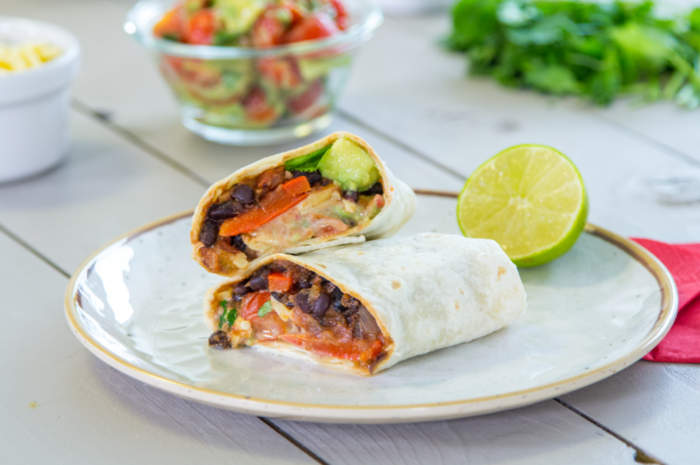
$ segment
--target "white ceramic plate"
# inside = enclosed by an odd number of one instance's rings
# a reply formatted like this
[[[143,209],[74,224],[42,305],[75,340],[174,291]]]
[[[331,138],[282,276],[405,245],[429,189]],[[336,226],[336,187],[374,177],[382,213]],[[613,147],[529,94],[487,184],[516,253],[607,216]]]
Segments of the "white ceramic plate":
[[[71,279],[65,296],[68,321],[77,338],[95,355],[113,367],[145,383],[187,399],[250,414],[298,420],[367,423],[423,421],[476,415],[524,406],[578,389],[607,377],[640,359],[662,339],[674,321],[677,308],[677,290],[667,270],[652,256],[637,244],[591,225],[568,254],[554,262],[537,268],[519,270],[528,295],[528,310],[524,316],[509,327],[481,339],[411,359],[373,377],[362,378],[330,371],[310,364],[249,349],[220,351],[207,348],[208,331],[203,322],[202,302],[206,289],[222,278],[209,275],[190,258],[189,235],[191,212],[150,224],[111,243],[90,257]],[[418,211],[400,234],[407,235],[428,231],[459,234],[455,218],[455,199],[420,194]]]

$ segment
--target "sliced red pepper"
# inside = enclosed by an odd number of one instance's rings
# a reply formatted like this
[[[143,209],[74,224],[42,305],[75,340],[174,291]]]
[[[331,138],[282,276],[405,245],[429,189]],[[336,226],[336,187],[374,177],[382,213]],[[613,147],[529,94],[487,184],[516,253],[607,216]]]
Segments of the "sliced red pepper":
[[[299,176],[292,179],[283,184],[281,188],[285,193],[287,195],[291,196],[303,194],[311,190],[311,187],[308,180],[305,176]]]
[[[264,304],[270,300],[270,293],[265,291],[261,291],[246,295],[243,302],[239,313],[241,317],[247,320],[254,316],[257,316],[258,311]]]
[[[270,273],[268,276],[268,289],[272,292],[287,292],[291,288],[292,282],[291,278],[282,273]]]
[[[265,196],[257,207],[239,216],[225,221],[220,228],[219,235],[227,237],[249,232],[254,230],[285,212],[300,202],[307,197],[307,192],[312,189],[306,177],[300,176],[287,182]]]

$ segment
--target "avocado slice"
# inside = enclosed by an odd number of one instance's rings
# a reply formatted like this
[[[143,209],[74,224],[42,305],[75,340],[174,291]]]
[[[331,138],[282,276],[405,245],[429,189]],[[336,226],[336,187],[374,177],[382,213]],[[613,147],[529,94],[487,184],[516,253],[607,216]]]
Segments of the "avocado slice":
[[[342,137],[334,142],[325,154],[320,162],[318,167],[322,175],[327,178],[331,179],[340,183],[343,190],[359,191],[363,191],[367,189],[377,182],[380,178],[379,171],[374,161],[365,150],[353,142]]]

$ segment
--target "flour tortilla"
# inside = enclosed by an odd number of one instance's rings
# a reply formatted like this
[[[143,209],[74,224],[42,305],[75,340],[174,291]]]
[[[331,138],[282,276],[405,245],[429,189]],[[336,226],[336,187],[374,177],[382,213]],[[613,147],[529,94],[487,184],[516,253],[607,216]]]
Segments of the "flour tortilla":
[[[335,132],[318,141],[303,147],[266,158],[241,169],[210,187],[199,202],[194,214],[190,239],[193,246],[193,258],[206,269],[198,252],[205,245],[199,241],[199,235],[209,207],[226,191],[243,179],[257,176],[266,170],[282,166],[287,161],[313,152],[331,144],[338,139],[345,138],[365,149],[374,160],[381,175],[384,191],[385,204],[380,213],[363,227],[355,227],[334,237],[324,238],[314,238],[297,244],[292,248],[279,251],[296,254],[303,253],[318,249],[354,243],[360,243],[366,240],[388,237],[396,233],[414,213],[416,205],[416,198],[412,189],[393,175],[369,144],[357,136],[343,132]],[[217,273],[225,276],[233,276],[238,270],[228,273]]]
[[[236,277],[210,289],[204,301],[205,322],[213,332],[217,330],[218,295],[253,274],[257,268],[278,259],[290,261],[306,267],[336,284],[343,291],[360,300],[376,320],[390,344],[387,349],[388,356],[376,365],[375,374],[411,357],[479,338],[508,325],[526,311],[526,295],[516,267],[495,241],[487,239],[472,239],[454,235],[422,234],[413,237],[384,239],[352,246],[321,250],[299,256],[277,254],[266,257]],[[256,344],[256,348],[310,361],[328,367],[362,375],[370,375],[367,371],[359,369],[349,362],[315,355],[284,342]]]

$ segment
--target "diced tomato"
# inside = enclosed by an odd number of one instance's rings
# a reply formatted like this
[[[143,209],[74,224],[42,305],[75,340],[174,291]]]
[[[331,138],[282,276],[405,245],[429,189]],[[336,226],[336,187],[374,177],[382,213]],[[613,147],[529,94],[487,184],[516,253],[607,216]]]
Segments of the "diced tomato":
[[[349,17],[345,6],[341,0],[330,0],[331,5],[335,8],[336,12],[336,23],[341,30],[345,30],[349,25]]]
[[[242,318],[249,320],[253,315],[257,315],[259,310],[264,304],[270,300],[270,292],[260,291],[253,293],[249,294],[244,297],[239,313]]]
[[[307,193],[311,188],[306,178],[301,176],[287,182],[265,196],[257,207],[239,216],[226,220],[222,225],[220,229],[219,234],[226,237],[233,236],[252,231],[264,224],[272,220],[297,204],[307,197]],[[304,181],[298,181],[301,177]]]
[[[302,348],[318,355],[342,359],[354,361],[366,361],[375,359],[381,353],[382,347],[381,341],[375,339],[373,342],[362,340],[357,340],[337,342],[318,341],[312,340],[307,336],[298,334],[283,334],[278,337],[289,343]]]
[[[270,341],[277,340],[280,336],[284,334],[286,329],[284,321],[273,311],[262,317],[258,317],[257,315],[253,315],[249,320],[254,331],[256,338],[260,341]]]
[[[262,75],[274,83],[278,87],[285,89],[292,89],[298,86],[302,83],[302,77],[297,65],[291,58],[261,58],[258,62],[258,67]]]
[[[324,87],[321,79],[318,79],[313,82],[307,90],[301,94],[290,98],[287,102],[288,109],[294,114],[300,114],[312,107],[323,93]]]
[[[272,47],[281,44],[287,29],[288,24],[283,21],[284,13],[287,12],[291,23],[292,17],[291,12],[274,7],[265,11],[257,20],[252,29],[251,38],[253,46],[263,48]]]
[[[291,14],[292,20],[291,24],[294,25],[303,19],[307,14],[304,8],[295,1],[293,0],[282,0],[282,7],[288,10]]]
[[[313,232],[315,237],[326,237],[334,235],[347,230],[350,227],[341,221],[341,220],[318,214],[312,214],[310,219]]]
[[[262,88],[255,86],[250,92],[242,101],[243,106],[246,112],[246,117],[252,121],[261,123],[272,122],[277,118],[278,113],[274,107],[267,102],[266,95]]]
[[[186,25],[184,38],[187,43],[197,45],[211,45],[216,28],[216,17],[214,11],[210,9],[203,9],[192,15]]]
[[[153,34],[160,37],[172,36],[173,39],[179,40],[183,33],[183,21],[184,13],[181,6],[177,6],[165,14],[161,20],[153,27]]]
[[[292,282],[291,278],[282,273],[270,273],[268,276],[268,289],[272,292],[287,292],[291,288]]]
[[[304,18],[297,24],[292,27],[287,33],[284,38],[284,43],[292,43],[323,38],[328,37],[339,32],[340,30],[334,21],[328,14],[321,12],[317,12],[312,15]]]

